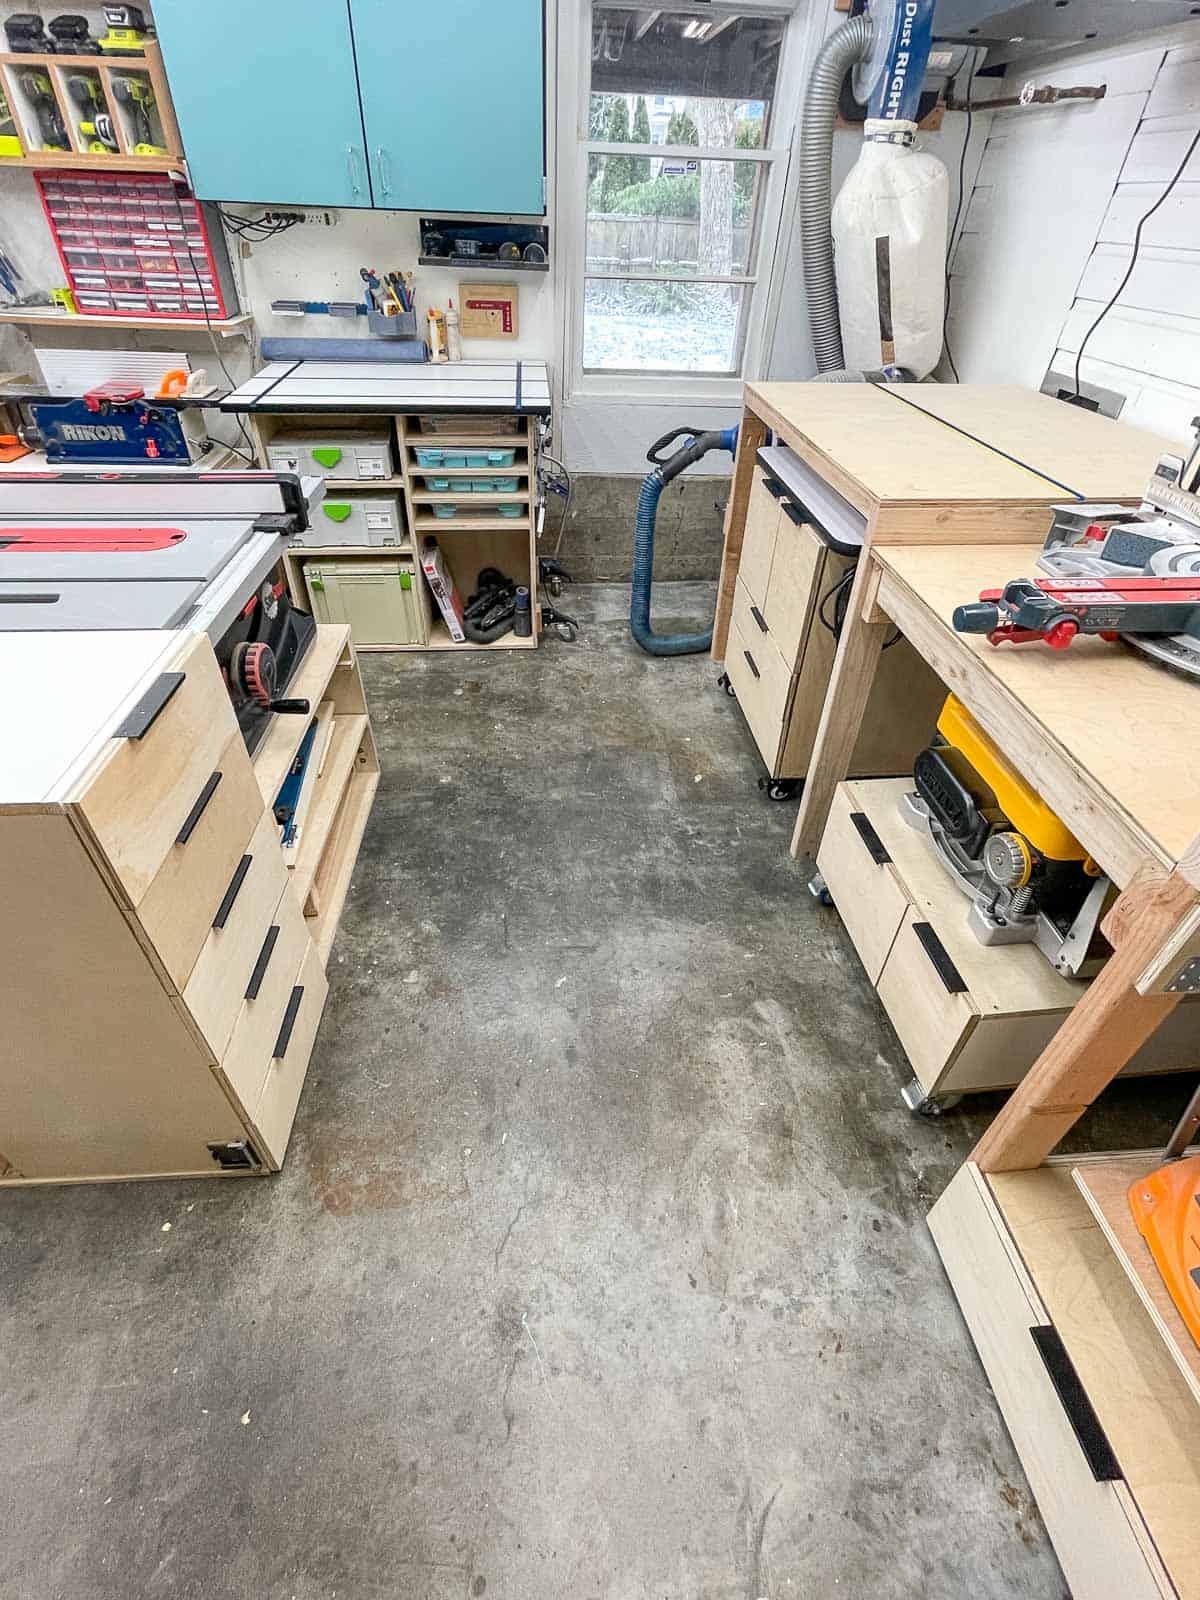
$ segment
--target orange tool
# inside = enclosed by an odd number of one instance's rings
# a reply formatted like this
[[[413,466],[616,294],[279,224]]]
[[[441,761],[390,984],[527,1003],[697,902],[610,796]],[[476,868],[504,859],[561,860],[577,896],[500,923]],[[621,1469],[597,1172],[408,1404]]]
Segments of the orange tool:
[[[26,455],[32,453],[31,447],[23,443],[17,434],[0,434],[0,463],[7,463],[17,460]]]
[[[1133,1218],[1150,1250],[1167,1289],[1194,1340],[1200,1347],[1200,1154],[1185,1157],[1181,1154],[1200,1127],[1200,1090],[1196,1091],[1166,1148],[1166,1164],[1129,1187],[1128,1198]]]

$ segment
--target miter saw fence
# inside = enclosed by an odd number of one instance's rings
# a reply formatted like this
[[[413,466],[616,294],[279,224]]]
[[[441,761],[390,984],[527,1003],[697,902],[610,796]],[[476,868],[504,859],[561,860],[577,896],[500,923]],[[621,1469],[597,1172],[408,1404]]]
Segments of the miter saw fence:
[[[1192,676],[1200,676],[1200,435],[1189,457],[1162,456],[1138,512],[1112,505],[1077,503],[1053,507],[1054,519],[1038,564],[1049,578],[1017,578],[954,610],[953,623],[959,632],[985,633],[993,644],[1040,641],[1064,651],[1079,633],[1122,640],[1167,665]]]

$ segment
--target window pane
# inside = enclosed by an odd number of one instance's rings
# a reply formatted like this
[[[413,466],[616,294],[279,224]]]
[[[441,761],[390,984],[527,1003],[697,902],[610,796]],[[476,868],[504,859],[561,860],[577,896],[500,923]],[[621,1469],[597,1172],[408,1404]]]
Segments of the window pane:
[[[750,274],[762,164],[753,162],[685,161],[633,156],[589,156],[586,256],[587,272],[669,272],[681,275],[720,276]]]
[[[784,29],[784,19],[743,16],[706,7],[693,10],[627,9],[597,3],[593,10],[589,138],[618,142],[701,144],[720,148],[738,143],[752,149],[764,145]]]
[[[735,375],[740,364],[745,291],[743,286],[678,282],[589,279],[585,285],[583,363],[585,371],[626,371]]]

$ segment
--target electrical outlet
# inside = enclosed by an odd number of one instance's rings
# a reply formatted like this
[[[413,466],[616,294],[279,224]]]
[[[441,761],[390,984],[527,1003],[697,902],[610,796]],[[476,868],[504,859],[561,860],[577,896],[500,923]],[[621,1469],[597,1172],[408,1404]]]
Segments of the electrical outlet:
[[[338,212],[329,210],[304,211],[303,216],[305,224],[330,227],[334,226],[338,221]]]

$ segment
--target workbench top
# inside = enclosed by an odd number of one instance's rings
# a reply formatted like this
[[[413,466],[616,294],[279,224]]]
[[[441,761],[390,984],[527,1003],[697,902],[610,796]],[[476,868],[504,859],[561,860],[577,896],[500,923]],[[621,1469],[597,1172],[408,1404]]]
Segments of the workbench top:
[[[433,364],[350,362],[305,360],[272,362],[221,401],[222,411],[275,413],[334,412],[384,415],[457,412],[547,415],[552,409],[548,367],[542,360],[506,360]]]
[[[1074,777],[1072,796],[1054,798],[1055,806],[1117,881],[1126,881],[1141,860],[1149,858],[1169,866],[1181,859],[1200,831],[1200,745],[1195,732],[1200,712],[1200,682],[1150,660],[1128,645],[1081,636],[1061,653],[1037,644],[992,646],[985,637],[954,633],[950,618],[955,607],[1016,577],[1036,575],[1040,544],[947,546],[875,546],[874,557],[882,572],[879,604],[895,617],[894,597],[915,602],[919,615],[895,618],[944,680],[976,712],[982,701],[1008,736],[992,735],[1035,783],[1053,780],[1044,765],[1031,772],[1021,757],[1035,749],[1025,731],[1030,725]],[[920,613],[937,624],[936,631],[921,627]]]
[[[1038,502],[1048,505],[1080,497],[1090,500],[1139,500],[1161,454],[1181,448],[1172,441],[1015,386],[996,385],[763,383],[746,385],[745,403],[868,517],[888,503],[959,504]]]

